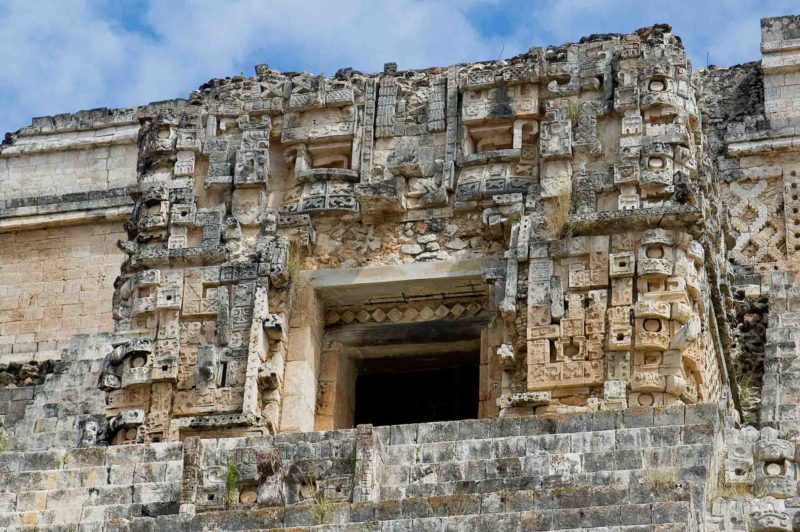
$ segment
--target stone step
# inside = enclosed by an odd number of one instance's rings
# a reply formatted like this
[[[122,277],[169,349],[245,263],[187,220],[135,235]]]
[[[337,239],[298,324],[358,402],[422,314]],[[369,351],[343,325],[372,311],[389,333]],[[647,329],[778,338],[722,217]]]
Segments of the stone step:
[[[384,486],[392,486],[439,481],[474,480],[497,477],[521,476],[570,475],[608,471],[635,470],[650,466],[659,467],[687,467],[704,465],[712,452],[711,443],[654,447],[636,446],[635,441],[628,448],[584,453],[565,453],[537,451],[521,456],[479,460],[472,460],[465,457],[446,455],[447,461],[413,462],[396,464],[386,463],[384,473]]]
[[[260,520],[258,528],[325,525],[314,530],[338,530],[337,526],[355,530],[353,522],[368,527],[379,521],[382,530],[426,530],[428,525],[438,523],[444,527],[437,530],[461,530],[460,526],[488,523],[496,519],[525,530],[548,529],[555,523],[568,529],[573,525],[585,529],[597,526],[651,526],[656,524],[681,523],[672,519],[675,515],[690,515],[692,489],[677,486],[674,479],[656,479],[652,482],[640,476],[619,478],[614,486],[599,487],[600,478],[561,477],[527,490],[520,484],[506,483],[508,478],[487,486],[488,493],[464,493],[381,500],[377,503],[315,503],[273,508],[236,508],[223,512],[198,513],[188,529],[202,529],[213,523],[221,529],[246,529],[248,521]],[[90,490],[54,490],[46,492],[26,492],[17,497],[18,510],[0,513],[0,526],[12,530],[28,526],[49,527],[57,525],[104,523],[119,526],[121,530],[159,528],[159,521],[170,530],[182,523],[178,514],[179,482],[168,482],[94,488]],[[687,471],[679,471],[675,478],[686,478]],[[401,528],[408,524],[414,525],[411,529]]]
[[[633,408],[617,411],[605,411],[557,416],[544,416],[513,418],[470,420],[378,427],[374,429],[380,436],[385,446],[434,443],[439,442],[505,438],[519,436],[544,436],[560,434],[585,433],[622,429],[709,424],[715,425],[719,423],[719,413],[717,405],[710,403],[657,408],[643,407]]]
[[[686,500],[643,504],[631,504],[555,509],[539,509],[531,508],[508,511],[484,512],[467,502],[447,507],[441,515],[430,515],[427,508],[417,508],[406,512],[377,515],[349,508],[345,505],[303,508],[291,507],[284,511],[274,511],[267,509],[246,512],[233,510],[222,512],[198,514],[189,522],[181,522],[180,516],[165,516],[153,518],[141,518],[128,521],[107,522],[106,530],[211,529],[234,530],[267,530],[278,531],[294,527],[298,529],[314,531],[403,531],[474,531],[509,532],[545,530],[580,531],[598,530],[626,532],[653,531],[676,531],[693,529],[693,517],[691,505]]]
[[[452,461],[486,460],[529,456],[540,453],[579,454],[648,448],[673,447],[709,442],[702,436],[712,433],[714,426],[709,424],[699,424],[682,427],[659,427],[624,429],[613,431],[607,431],[537,436],[518,436],[505,438],[456,441],[388,446],[384,451],[384,464],[389,466],[402,464],[429,463]]]

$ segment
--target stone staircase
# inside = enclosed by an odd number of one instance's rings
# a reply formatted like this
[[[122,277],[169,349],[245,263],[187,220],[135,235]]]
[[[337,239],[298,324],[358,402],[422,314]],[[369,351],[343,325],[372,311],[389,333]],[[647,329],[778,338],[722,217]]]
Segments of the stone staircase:
[[[357,502],[320,500],[283,506],[235,503],[228,508],[187,515],[179,514],[185,454],[182,442],[5,453],[0,454],[0,529],[108,531],[127,530],[250,530],[277,529],[348,531],[490,530],[494,532],[533,530],[701,530],[708,488],[706,481],[714,470],[721,437],[720,414],[714,403],[666,408],[646,408],[568,416],[488,419],[375,428],[383,462],[377,501]],[[285,471],[300,460],[357,456],[355,430],[202,441],[207,448],[201,470],[207,472],[211,463],[223,462],[237,449],[258,446],[278,449]]]

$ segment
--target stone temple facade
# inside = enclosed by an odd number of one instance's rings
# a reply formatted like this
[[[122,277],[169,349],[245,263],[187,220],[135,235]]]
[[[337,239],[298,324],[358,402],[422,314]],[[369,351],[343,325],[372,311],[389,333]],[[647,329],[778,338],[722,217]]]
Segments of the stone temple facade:
[[[692,71],[681,41],[665,24],[627,34],[593,35],[559,47],[536,48],[511,59],[405,72],[389,62],[379,74],[345,68],[330,77],[256,67],[255,75],[211,80],[183,100],[38,118],[0,145],[0,528],[4,530],[313,530],[342,531],[715,530],[777,532],[800,528],[800,15],[762,19],[761,62]]]

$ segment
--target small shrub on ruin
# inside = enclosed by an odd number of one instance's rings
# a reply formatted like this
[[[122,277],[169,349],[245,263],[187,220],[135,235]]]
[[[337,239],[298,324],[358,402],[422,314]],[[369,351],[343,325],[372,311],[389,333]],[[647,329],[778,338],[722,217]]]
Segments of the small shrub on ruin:
[[[224,503],[226,508],[232,507],[236,501],[238,493],[238,487],[239,473],[236,465],[229,462],[226,470],[225,483]]]

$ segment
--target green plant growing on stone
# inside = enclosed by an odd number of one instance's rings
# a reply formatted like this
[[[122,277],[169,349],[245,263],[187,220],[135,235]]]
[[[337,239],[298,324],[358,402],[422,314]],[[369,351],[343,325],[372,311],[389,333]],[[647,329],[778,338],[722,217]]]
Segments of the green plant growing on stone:
[[[743,498],[749,496],[749,490],[746,484],[736,484],[724,482],[720,487],[715,497],[727,499],[736,498]]]
[[[567,100],[567,108],[568,116],[573,126],[577,125],[579,117],[580,112],[579,103],[572,100]]]
[[[643,480],[645,485],[652,490],[665,489],[674,488],[679,480],[679,472],[674,463],[674,458],[671,456],[666,466],[657,466],[645,467],[643,471]],[[651,452],[648,458],[647,462],[657,462],[655,453]]]
[[[348,461],[348,466],[349,470],[351,473],[355,473],[356,467],[357,458],[355,452],[354,452],[349,456]]]
[[[720,470],[717,477],[717,482],[710,486],[708,493],[708,500],[713,501],[717,499],[727,499],[749,497],[749,484],[745,483],[731,483],[726,480],[724,471]]]
[[[326,499],[322,493],[317,493],[314,498],[311,504],[310,511],[314,518],[317,524],[322,524],[331,513],[332,511],[332,503]]]
[[[287,251],[287,261],[286,266],[290,279],[293,284],[298,284],[300,281],[300,272],[302,268],[303,261],[302,252],[300,245],[293,241],[291,241]]]
[[[753,379],[751,374],[745,374],[739,378],[737,383],[738,387],[740,400],[742,403],[746,403],[750,400],[753,395]]]
[[[737,380],[737,385],[740,402],[744,415],[743,423],[749,424],[751,420],[750,412],[747,411],[748,406],[751,406],[750,402],[755,395],[755,384],[751,373],[741,375]]]
[[[569,190],[565,191],[562,191],[557,198],[558,202],[558,209],[557,211],[558,219],[561,223],[562,230],[568,230],[568,225],[571,208],[571,194]]]
[[[7,451],[11,446],[10,436],[7,430],[2,426],[0,426],[0,453]]]
[[[552,199],[556,200],[551,204],[546,217],[547,231],[549,237],[555,239],[565,236],[568,230],[567,226],[569,221],[569,216],[571,208],[571,195],[569,190],[564,190]]]
[[[644,470],[644,480],[646,485],[653,490],[671,488],[677,484],[678,480],[678,472],[676,467],[653,467]]]
[[[298,305],[298,301],[301,295],[303,288],[307,287],[307,283],[300,274],[302,270],[304,259],[303,249],[296,241],[290,241],[287,251],[286,266],[286,271],[289,277],[289,293],[287,294],[284,312],[287,320],[292,316],[293,312]],[[302,307],[302,302],[298,306]]]
[[[239,473],[236,465],[229,461],[226,471],[225,482],[224,503],[226,508],[230,508],[235,504],[237,495],[238,487]]]

